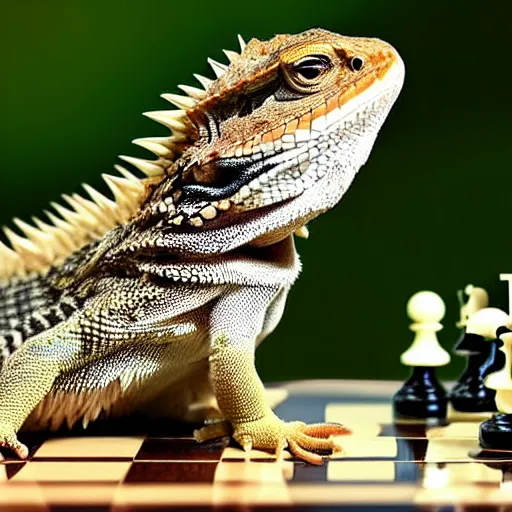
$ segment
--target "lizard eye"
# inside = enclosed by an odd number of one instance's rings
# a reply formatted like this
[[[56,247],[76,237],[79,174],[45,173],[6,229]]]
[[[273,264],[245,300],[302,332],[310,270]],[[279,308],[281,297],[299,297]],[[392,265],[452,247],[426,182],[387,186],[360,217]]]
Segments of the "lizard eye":
[[[317,78],[326,71],[330,68],[330,62],[328,58],[324,56],[308,56],[294,63],[292,66],[293,71],[301,76],[304,80],[313,80]]]
[[[287,66],[284,71],[285,76],[289,85],[299,92],[303,93],[312,92],[311,88],[319,84],[319,79],[325,75],[332,67],[332,63],[330,59],[327,55],[319,54],[312,54],[304,57]]]

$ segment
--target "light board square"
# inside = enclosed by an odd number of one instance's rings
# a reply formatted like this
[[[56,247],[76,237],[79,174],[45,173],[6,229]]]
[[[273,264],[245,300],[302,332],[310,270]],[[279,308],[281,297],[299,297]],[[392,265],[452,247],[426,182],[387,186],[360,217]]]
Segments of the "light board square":
[[[395,463],[391,461],[360,461],[339,461],[333,460],[328,463],[327,470],[327,480],[331,482],[345,481],[358,482],[391,482],[395,480]]]
[[[348,427],[366,424],[388,424],[393,422],[393,416],[391,404],[383,403],[330,403],[326,405],[325,416],[325,420],[328,422],[340,423]]]
[[[10,481],[17,482],[37,481],[38,482],[120,482],[129,470],[131,462],[41,462],[33,461],[26,464]]]
[[[141,446],[144,439],[143,437],[74,437],[70,438],[48,439],[36,452],[33,458],[97,458],[102,457],[109,458],[134,458]]]

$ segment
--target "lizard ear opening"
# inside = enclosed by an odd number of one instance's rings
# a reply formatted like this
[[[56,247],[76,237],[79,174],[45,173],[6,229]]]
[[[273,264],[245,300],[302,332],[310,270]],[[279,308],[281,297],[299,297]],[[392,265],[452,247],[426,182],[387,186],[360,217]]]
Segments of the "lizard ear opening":
[[[354,56],[350,61],[350,67],[353,71],[357,72],[361,70],[364,66],[364,60],[363,58],[359,56]]]

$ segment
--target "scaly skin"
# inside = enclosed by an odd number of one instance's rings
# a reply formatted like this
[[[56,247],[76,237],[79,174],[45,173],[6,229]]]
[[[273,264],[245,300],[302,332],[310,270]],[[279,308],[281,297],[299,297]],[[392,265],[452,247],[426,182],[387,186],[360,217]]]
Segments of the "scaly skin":
[[[63,197],[73,210],[55,206],[61,218],[50,215],[50,223],[35,220],[37,228],[16,220],[26,239],[7,229],[12,248],[0,245],[0,346],[4,361],[0,374],[0,446],[25,459],[28,450],[15,437],[19,429],[54,429],[80,421],[85,425],[99,417],[127,415],[135,411],[193,421],[215,418],[223,420],[196,431],[198,441],[229,433],[244,449],[259,448],[279,453],[287,447],[294,455],[312,463],[320,463],[322,454],[340,450],[331,436],[348,433],[342,425],[285,423],[270,410],[254,362],[255,347],[279,324],[289,290],[301,269],[292,234],[307,236],[306,224],[337,204],[368,157],[379,130],[401,89],[405,69],[397,52],[383,40],[343,37],[323,30],[312,30],[296,35],[280,35],[265,43],[252,39],[240,55],[228,51],[229,67],[212,62],[217,80],[198,77],[205,89],[181,87],[189,96],[163,95],[181,110],[146,114],[172,129],[172,137],[133,141],[159,156],[152,161],[121,157],[147,175],[141,180],[124,168],[117,167],[123,177],[106,176],[115,202],[87,187],[92,202],[77,195]]]

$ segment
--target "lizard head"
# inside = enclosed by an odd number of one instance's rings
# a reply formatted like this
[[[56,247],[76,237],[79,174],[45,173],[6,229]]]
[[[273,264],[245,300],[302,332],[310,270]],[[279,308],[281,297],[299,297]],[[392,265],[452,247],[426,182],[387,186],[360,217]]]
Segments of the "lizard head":
[[[176,233],[201,230],[214,234],[221,229],[257,221],[262,228],[251,233],[252,242],[263,244],[283,238],[338,202],[367,158],[379,129],[398,95],[404,79],[404,64],[395,49],[382,40],[340,36],[324,30],[315,29],[294,36],[278,35],[266,43],[253,38],[240,53],[226,52],[231,62],[229,67],[210,61],[218,78],[207,83],[203,95],[191,90],[197,98],[184,104],[175,95],[169,95],[170,100],[182,107],[189,138],[165,179],[148,201],[147,216],[161,230]]]

